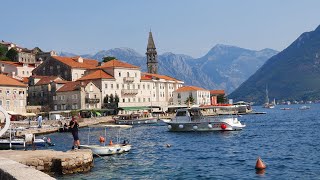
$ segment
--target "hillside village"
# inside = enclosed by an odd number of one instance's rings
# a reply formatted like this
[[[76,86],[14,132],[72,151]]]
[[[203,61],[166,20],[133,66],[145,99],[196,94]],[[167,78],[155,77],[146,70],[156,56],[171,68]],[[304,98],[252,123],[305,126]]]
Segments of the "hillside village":
[[[41,113],[47,115],[55,113],[59,113],[67,116],[74,112],[83,112],[84,116],[130,113],[136,111],[162,113],[167,112],[175,108],[191,106],[195,106],[214,105],[220,103],[224,103],[225,90],[209,90],[193,86],[184,86],[184,82],[173,77],[165,75],[158,74],[158,63],[156,47],[151,32],[149,34],[146,54],[147,58],[146,66],[149,72],[141,72],[140,67],[124,62],[118,59],[114,59],[104,62],[100,62],[94,59],[87,59],[79,56],[71,57],[66,57],[58,56],[55,51],[44,52],[38,47],[31,50],[26,48],[20,47],[14,43],[2,41],[0,43],[0,104],[11,116],[12,120],[24,119]]]

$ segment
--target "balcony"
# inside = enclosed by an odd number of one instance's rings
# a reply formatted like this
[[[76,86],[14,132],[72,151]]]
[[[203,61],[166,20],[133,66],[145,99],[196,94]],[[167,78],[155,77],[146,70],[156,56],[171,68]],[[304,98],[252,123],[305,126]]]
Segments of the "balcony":
[[[132,77],[124,77],[123,80],[125,82],[133,82],[134,80],[134,78]]]
[[[94,104],[101,102],[100,101],[100,99],[92,98],[85,98],[85,103]]]
[[[138,94],[138,90],[136,89],[122,89],[121,92],[123,95],[134,95]]]

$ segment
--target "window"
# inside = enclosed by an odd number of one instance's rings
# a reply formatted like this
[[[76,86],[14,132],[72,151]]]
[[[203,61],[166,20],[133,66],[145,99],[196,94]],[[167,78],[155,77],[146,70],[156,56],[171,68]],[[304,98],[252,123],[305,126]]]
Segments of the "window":
[[[77,99],[77,94],[74,94],[74,99]]]
[[[23,70],[22,72],[23,76],[25,74]]]
[[[111,89],[113,89],[113,84],[111,84]]]
[[[2,89],[0,89],[0,93],[2,93]]]
[[[125,102],[125,98],[123,98],[123,102]]]
[[[127,77],[130,77],[130,75],[128,71],[127,73]]]
[[[90,85],[90,92],[93,92],[93,87],[94,86]]]
[[[121,77],[121,72],[119,72],[119,77]]]
[[[135,73],[135,77],[137,77],[137,73]]]
[[[4,105],[2,104],[2,100],[0,100],[0,106]]]
[[[10,100],[6,100],[6,107],[9,108],[10,106]]]
[[[147,88],[150,89],[150,85],[148,83]]]
[[[119,84],[116,84],[117,89],[119,89]]]
[[[53,95],[53,100],[57,100],[55,95],[54,97]]]
[[[108,87],[108,85],[106,83],[105,86],[106,90]]]
[[[54,105],[54,110],[57,110],[57,105]]]

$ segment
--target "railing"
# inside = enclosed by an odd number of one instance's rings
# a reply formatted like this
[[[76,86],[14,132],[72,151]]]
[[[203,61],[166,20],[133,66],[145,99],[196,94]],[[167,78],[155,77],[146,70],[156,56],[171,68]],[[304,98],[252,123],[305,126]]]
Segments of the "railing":
[[[133,82],[134,80],[134,78],[132,77],[124,77],[123,80],[125,82]]]
[[[136,89],[122,89],[121,92],[123,95],[133,95],[138,94],[138,90]]]
[[[92,98],[85,98],[85,103],[94,104],[95,103],[99,103],[100,101],[100,99]]]

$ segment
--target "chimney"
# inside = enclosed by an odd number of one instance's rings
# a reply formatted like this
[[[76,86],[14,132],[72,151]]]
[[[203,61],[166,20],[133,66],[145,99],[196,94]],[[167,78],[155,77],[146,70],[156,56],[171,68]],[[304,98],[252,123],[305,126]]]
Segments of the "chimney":
[[[83,63],[83,58],[80,56],[79,56],[76,61],[80,63]]]

